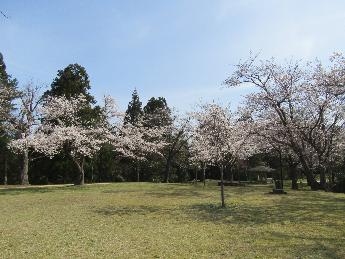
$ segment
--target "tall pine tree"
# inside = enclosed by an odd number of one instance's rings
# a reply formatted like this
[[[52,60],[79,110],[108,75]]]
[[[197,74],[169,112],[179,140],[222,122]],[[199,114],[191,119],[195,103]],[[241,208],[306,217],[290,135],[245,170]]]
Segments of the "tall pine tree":
[[[7,72],[5,63],[3,59],[3,56],[0,52],[0,173],[1,171],[0,179],[0,183],[5,184],[7,183],[7,174],[9,166],[9,159],[10,153],[8,152],[7,145],[9,138],[11,134],[7,131],[6,127],[6,123],[11,119],[11,114],[14,109],[14,101],[19,95],[17,88],[18,83],[16,79],[11,77]]]
[[[14,107],[14,102],[13,104],[14,99],[18,97],[17,85],[18,83],[16,79],[12,79],[12,77],[8,74],[6,70],[6,66],[3,59],[3,56],[0,52],[0,120],[1,126],[0,126],[3,130],[3,123],[10,118],[11,112],[13,111]]]
[[[71,64],[62,70],[58,70],[57,76],[53,81],[51,85],[51,89],[44,93],[44,97],[55,96],[65,96],[66,98],[77,97],[80,95],[84,95],[88,103],[87,107],[81,110],[78,116],[78,120],[86,126],[97,122],[101,119],[100,114],[100,107],[94,104],[96,103],[95,98],[91,95],[89,91],[91,88],[89,77],[84,67],[78,64]],[[72,164],[70,160],[66,160],[65,158],[69,152],[65,152],[56,156],[51,160],[43,159],[38,161],[36,170],[40,170],[40,168],[50,168],[55,169],[48,172],[42,172],[42,174],[51,173],[51,174],[47,176],[49,180],[52,179],[60,179],[59,182],[64,182],[68,181],[69,177],[66,173],[68,170],[77,185],[80,181],[78,172]],[[92,161],[85,161],[88,163],[84,166],[88,168]],[[56,175],[52,175],[53,172]],[[39,179],[39,176],[35,177]],[[88,175],[86,175],[87,179]]]
[[[54,80],[51,85],[51,89],[45,92],[44,96],[64,96],[68,98],[72,97],[76,97],[82,94],[85,96],[90,103],[95,103],[94,97],[88,92],[91,88],[89,78],[85,68],[78,64],[71,64],[62,70],[58,70],[57,76]]]
[[[147,103],[144,108],[144,112],[145,122],[150,126],[154,127],[167,126],[172,124],[171,111],[167,104],[166,99],[163,97],[157,97],[159,98],[152,97]]]
[[[142,104],[140,101],[139,96],[136,89],[135,89],[132,94],[132,99],[129,103],[126,112],[125,116],[124,121],[125,124],[129,123],[134,125],[137,124],[141,117],[143,113],[142,108]]]

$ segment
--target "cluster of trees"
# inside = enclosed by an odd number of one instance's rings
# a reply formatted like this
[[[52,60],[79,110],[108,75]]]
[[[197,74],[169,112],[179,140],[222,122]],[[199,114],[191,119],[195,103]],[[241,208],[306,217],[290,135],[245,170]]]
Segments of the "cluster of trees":
[[[246,103],[234,113],[229,108],[215,103],[199,105],[194,111],[182,116],[172,112],[164,97],[152,98],[143,107],[136,89],[125,113],[119,111],[114,100],[107,95],[100,105],[90,93],[90,82],[85,68],[74,63],[59,71],[49,90],[43,93],[31,83],[19,90],[17,81],[7,74],[2,55],[0,62],[0,142],[1,154],[0,167],[2,183],[68,183],[83,184],[84,182],[125,181],[177,181],[198,180],[198,171],[203,171],[202,178],[223,179],[248,180],[247,168],[263,161],[276,168],[280,167],[291,180],[293,189],[298,188],[298,177],[305,177],[312,189],[344,189],[344,136],[345,58],[338,53],[331,57],[329,66],[325,67],[318,61],[306,63],[292,61],[282,65],[273,60],[261,61],[255,56],[239,64],[234,72],[224,83],[228,87],[253,86],[257,89],[246,97]],[[221,184],[222,200],[224,205],[223,183]]]
[[[257,89],[246,98],[246,104],[243,108],[242,113],[245,118],[251,122],[252,132],[263,151],[278,153],[281,159],[285,160],[289,166],[293,189],[297,187],[297,178],[296,169],[299,168],[313,190],[322,189],[333,189],[340,188],[344,190],[344,162],[345,84],[345,58],[342,54],[336,53],[330,56],[329,65],[325,66],[318,60],[304,64],[300,61],[290,61],[283,65],[279,64],[273,59],[264,61],[258,60],[256,56],[252,57],[238,65],[236,71],[225,81],[225,85],[231,87],[252,85]]]
[[[186,169],[178,165],[178,153],[186,144],[181,133],[176,126],[176,119],[163,97],[149,99],[146,105],[142,107],[137,91],[133,92],[131,101],[126,112],[118,111],[115,101],[109,96],[104,97],[103,103],[99,104],[90,93],[90,83],[85,68],[77,64],[73,64],[58,72],[57,76],[52,83],[50,89],[42,93],[42,89],[30,83],[19,89],[16,81],[7,74],[5,65],[1,57],[1,83],[0,87],[1,113],[1,145],[0,178],[2,183],[18,184],[67,183],[83,184],[85,180],[89,182],[120,181],[176,181],[178,176],[180,181],[184,181],[186,176]],[[173,167],[174,174],[170,175]]]

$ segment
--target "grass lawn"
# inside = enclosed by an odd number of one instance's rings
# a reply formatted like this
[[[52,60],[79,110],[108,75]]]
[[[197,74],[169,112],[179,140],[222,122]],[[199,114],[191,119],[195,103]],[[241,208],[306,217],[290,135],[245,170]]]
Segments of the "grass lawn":
[[[0,258],[72,258],[77,257],[88,258],[97,257],[120,258],[345,258],[345,194],[306,191],[288,191],[288,195],[266,195],[271,186],[225,187],[227,208],[223,209],[219,208],[220,198],[219,187],[212,184],[203,190],[202,185],[180,184],[121,183],[117,184],[97,184],[80,187],[69,186],[20,189],[0,189]]]

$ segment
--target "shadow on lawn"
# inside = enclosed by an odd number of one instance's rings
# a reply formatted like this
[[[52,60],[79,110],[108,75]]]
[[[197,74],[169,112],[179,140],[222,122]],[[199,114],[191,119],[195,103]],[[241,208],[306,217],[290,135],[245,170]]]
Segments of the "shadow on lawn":
[[[128,193],[132,193],[141,192],[141,190],[124,190],[118,189],[120,190],[106,190],[102,191],[102,193],[113,194],[114,194],[121,193],[119,194]]]
[[[55,189],[49,188],[45,188],[39,187],[41,188],[30,187],[26,187],[28,188],[16,188],[0,189],[0,196],[3,195],[17,195],[31,193],[45,193],[55,191]]]
[[[209,195],[208,194],[204,192],[202,192],[202,189],[198,190],[182,189],[177,189],[179,190],[168,191],[170,190],[154,191],[149,191],[145,192],[145,195],[154,196],[152,197],[161,198],[172,198],[191,197],[200,197],[198,198],[206,197]]]
[[[261,205],[246,204],[241,202],[236,204],[230,203],[226,208],[222,208],[218,205],[212,204],[199,204],[186,207],[185,212],[195,219],[206,221],[211,221],[215,223],[244,224],[250,225],[265,224],[269,224],[273,223],[282,224],[293,222],[299,223],[304,222],[319,222],[326,221],[328,226],[339,226],[334,222],[339,219],[341,222],[345,215],[345,198],[327,197],[315,193],[310,197],[290,197],[273,200],[267,204]]]
[[[70,190],[77,191],[85,191],[91,188],[88,186],[77,186],[70,184],[72,185],[58,186],[46,186],[39,187],[31,186],[21,187],[23,186],[17,187],[10,187],[2,189],[0,189],[0,196],[3,195],[16,195],[32,193],[32,194],[37,193],[49,193],[53,192]]]
[[[110,206],[93,210],[97,213],[105,216],[122,215],[135,215],[139,214],[144,215],[152,213],[159,211],[162,211],[162,209],[158,207],[152,206],[147,206],[141,205],[143,206],[128,207],[114,206]]]
[[[322,258],[326,258],[339,259],[344,258],[344,256],[338,254],[339,250],[343,245],[343,240],[339,238],[334,237],[334,238],[319,237],[315,237],[304,235],[299,235],[298,232],[295,234],[289,234],[273,231],[275,232],[269,232],[269,235],[265,236],[265,239],[272,243],[272,244],[276,242],[283,244],[287,240],[298,239],[298,245],[294,244],[295,248],[291,250],[295,252],[297,258],[301,258],[310,257],[311,253],[317,255],[322,256]],[[306,240],[309,240],[308,244],[305,243]]]

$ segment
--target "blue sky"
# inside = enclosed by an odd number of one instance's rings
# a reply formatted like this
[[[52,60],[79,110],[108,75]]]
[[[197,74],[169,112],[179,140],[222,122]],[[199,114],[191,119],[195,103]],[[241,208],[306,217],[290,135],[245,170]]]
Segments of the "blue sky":
[[[114,96],[122,108],[126,107],[134,87],[138,89],[141,98],[144,103],[152,96],[165,96],[170,105],[180,110],[187,110],[200,100],[209,101],[216,100],[236,106],[248,89],[223,89],[220,84],[231,72],[240,59],[246,58],[250,51],[261,52],[261,58],[274,56],[281,60],[292,57],[310,59],[317,57],[325,61],[333,51],[345,51],[345,1],[261,0],[132,0],[120,1],[62,0],[58,1],[24,0],[1,0],[0,9],[11,19],[0,18],[0,50],[4,56],[9,72],[19,79],[22,84],[32,79],[36,82],[49,85],[56,75],[58,69],[62,69],[70,63],[79,63],[85,67],[90,76],[93,94],[100,99],[105,93]]]

